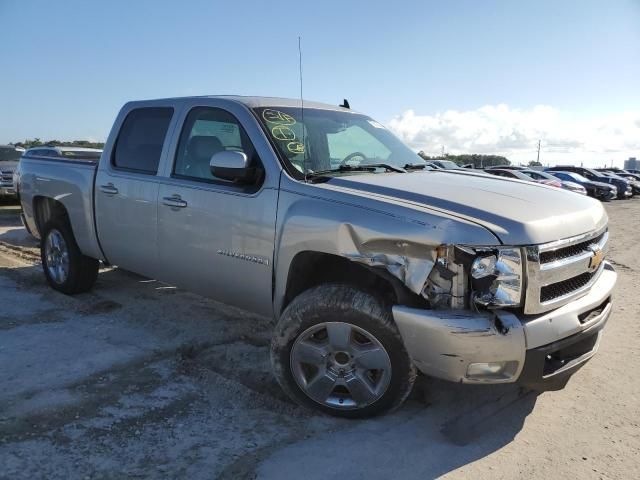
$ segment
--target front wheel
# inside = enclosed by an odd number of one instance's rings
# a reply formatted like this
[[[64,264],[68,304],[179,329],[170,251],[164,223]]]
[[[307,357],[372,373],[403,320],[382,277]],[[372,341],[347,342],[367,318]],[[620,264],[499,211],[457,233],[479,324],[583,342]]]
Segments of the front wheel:
[[[78,247],[68,222],[63,219],[53,219],[44,226],[41,244],[41,257],[44,274],[50,286],[56,290],[69,295],[85,292],[91,289],[96,281],[99,267],[99,261],[83,255]]]
[[[355,418],[367,417],[391,410],[401,405],[411,391],[416,375],[415,370],[399,333],[392,320],[390,309],[373,295],[345,285],[324,285],[305,291],[293,300],[283,313],[276,327],[271,349],[271,361],[276,378],[286,393],[298,403],[337,416]]]

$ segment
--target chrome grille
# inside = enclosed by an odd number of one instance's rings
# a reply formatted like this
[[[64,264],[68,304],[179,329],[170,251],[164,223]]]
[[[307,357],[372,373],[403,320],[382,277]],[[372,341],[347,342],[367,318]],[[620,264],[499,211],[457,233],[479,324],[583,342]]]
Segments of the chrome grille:
[[[589,250],[589,246],[595,243],[598,244],[602,239],[603,233],[593,239],[553,250],[540,252],[540,263],[542,264],[549,263],[578,255]]]
[[[13,172],[7,171],[0,171],[0,183],[3,185],[12,185],[13,181]]]
[[[586,234],[541,245],[526,247],[526,254],[527,282],[525,308],[525,314],[537,314],[559,307],[584,294],[600,275],[604,267],[604,261],[596,267],[592,263],[595,251],[600,250],[605,251],[608,238],[608,232],[606,228]]]
[[[586,272],[575,277],[549,285],[541,287],[540,292],[540,302],[542,303],[561,297],[565,296],[583,287],[588,284],[597,272]]]

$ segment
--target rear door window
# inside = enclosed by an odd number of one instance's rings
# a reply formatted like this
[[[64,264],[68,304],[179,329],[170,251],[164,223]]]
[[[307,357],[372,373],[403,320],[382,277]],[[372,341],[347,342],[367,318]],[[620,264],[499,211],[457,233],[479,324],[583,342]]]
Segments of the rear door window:
[[[157,174],[162,149],[173,113],[173,108],[167,107],[147,107],[133,110],[128,114],[120,130],[112,158],[112,164],[116,168],[153,175]]]

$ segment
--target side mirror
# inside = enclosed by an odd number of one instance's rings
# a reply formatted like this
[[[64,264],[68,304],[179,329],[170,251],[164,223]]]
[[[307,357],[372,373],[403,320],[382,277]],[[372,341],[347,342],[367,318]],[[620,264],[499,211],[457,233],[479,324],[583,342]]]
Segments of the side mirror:
[[[237,151],[223,151],[215,154],[211,157],[210,164],[210,170],[213,176],[226,180],[249,184],[256,181],[261,171],[260,169],[248,166],[249,162],[247,155],[245,153]]]

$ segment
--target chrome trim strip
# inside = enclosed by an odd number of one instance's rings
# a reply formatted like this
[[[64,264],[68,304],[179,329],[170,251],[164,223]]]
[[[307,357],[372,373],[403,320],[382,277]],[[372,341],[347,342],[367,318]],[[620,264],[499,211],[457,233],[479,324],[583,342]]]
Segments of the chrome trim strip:
[[[558,240],[544,244],[538,245],[538,249],[540,253],[545,252],[558,250],[558,249],[576,244],[581,243],[590,239],[597,237],[608,230],[608,225],[596,231],[576,236]]]
[[[593,254],[591,251],[576,257],[570,257],[572,261],[566,262],[553,262],[557,265],[552,268],[544,268],[545,265],[552,265],[550,264],[543,264],[540,268],[538,279],[538,286],[540,288],[570,279],[589,271],[589,267]]]

